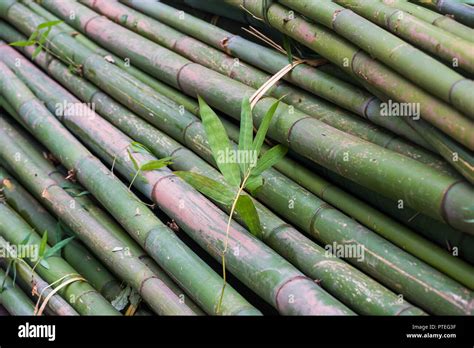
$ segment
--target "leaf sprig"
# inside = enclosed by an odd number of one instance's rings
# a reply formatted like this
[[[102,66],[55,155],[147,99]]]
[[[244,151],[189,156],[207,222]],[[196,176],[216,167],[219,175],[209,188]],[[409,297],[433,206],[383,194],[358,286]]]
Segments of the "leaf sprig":
[[[272,105],[266,113],[254,138],[253,131],[252,109],[248,97],[242,100],[241,110],[239,142],[236,150],[246,154],[241,162],[231,161],[221,154],[236,151],[220,119],[202,98],[198,96],[200,113],[201,118],[213,157],[219,170],[225,179],[223,183],[197,173],[186,171],[178,171],[174,173],[206,196],[214,201],[230,208],[222,256],[223,277],[224,281],[216,312],[220,313],[225,288],[227,283],[226,278],[225,256],[227,252],[230,227],[234,212],[242,219],[250,232],[258,238],[262,238],[263,234],[258,212],[251,197],[243,193],[244,189],[254,195],[264,183],[261,173],[270,168],[286,155],[287,149],[284,145],[277,145],[260,156],[261,149],[273,117],[279,105],[279,100]],[[256,164],[252,162],[251,158],[257,158]]]

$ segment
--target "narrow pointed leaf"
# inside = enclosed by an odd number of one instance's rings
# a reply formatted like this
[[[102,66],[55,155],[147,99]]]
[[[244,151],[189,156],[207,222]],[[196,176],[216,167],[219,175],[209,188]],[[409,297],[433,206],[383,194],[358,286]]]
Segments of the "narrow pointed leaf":
[[[198,96],[201,119],[204,127],[213,156],[219,169],[230,186],[238,187],[241,181],[239,164],[226,161],[224,154],[227,153],[232,153],[233,149],[230,142],[225,129],[218,117],[202,98]]]
[[[38,28],[36,29],[40,30],[45,28],[49,28],[59,24],[63,22],[62,20],[53,20],[55,21],[50,21],[42,23],[36,27]]]
[[[135,152],[145,154],[152,154],[152,152],[144,145],[138,142],[135,141],[131,143],[130,146],[134,153]]]
[[[45,231],[42,237],[42,239],[40,243],[39,252],[39,256],[42,257],[43,257],[44,254],[46,249],[48,237],[48,233],[49,232]]]
[[[237,201],[235,210],[244,221],[249,231],[256,237],[261,238],[262,232],[261,226],[258,214],[253,202],[250,196],[246,195],[240,195]]]
[[[287,154],[288,148],[280,144],[273,147],[262,155],[262,156],[258,161],[256,166],[251,171],[252,175],[259,175],[266,170],[270,168],[279,161]]]
[[[157,160],[153,160],[146,163],[140,166],[140,170],[145,171],[156,170],[171,164],[171,157],[167,157]]]
[[[42,47],[41,46],[37,46],[35,50],[32,55],[32,59],[35,59],[40,52],[42,51]]]
[[[193,172],[181,171],[177,171],[173,173],[182,179],[207,197],[217,202],[230,206],[234,200],[235,194],[234,190],[227,186],[221,183],[202,175]]]
[[[240,132],[239,137],[238,150],[249,155],[252,149],[253,135],[253,126],[252,113],[250,104],[249,100],[246,96],[242,101],[241,110],[241,115]],[[243,176],[244,176],[251,163],[239,163]],[[245,156],[245,158],[252,158],[249,156]]]
[[[13,42],[8,45],[12,46],[23,47],[30,46],[35,44],[35,41],[33,40],[29,41],[19,41]]]
[[[260,175],[256,176],[250,176],[245,185],[245,189],[249,191],[253,196],[259,188],[263,185],[263,177]]]
[[[256,153],[257,157],[259,155],[269,127],[272,119],[277,109],[280,102],[280,100],[277,100],[269,109],[265,115],[259,127],[253,143],[253,149]]]
[[[55,253],[59,251],[63,248],[75,238],[76,237],[69,237],[57,243],[45,252],[43,259],[46,259],[50,257],[55,255]]]

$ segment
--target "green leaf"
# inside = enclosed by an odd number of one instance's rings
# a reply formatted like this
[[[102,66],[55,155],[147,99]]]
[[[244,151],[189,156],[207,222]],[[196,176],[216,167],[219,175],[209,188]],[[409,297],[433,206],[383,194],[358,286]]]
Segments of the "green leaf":
[[[260,222],[258,214],[253,202],[249,195],[240,195],[237,201],[235,209],[236,211],[245,223],[248,229],[252,234],[258,238],[262,238],[262,231]]]
[[[286,35],[283,35],[283,47],[287,54],[288,59],[289,63],[292,63],[293,61],[292,48],[292,42],[290,38]]]
[[[25,47],[33,45],[37,42],[33,40],[31,41],[19,41],[13,42],[9,44],[10,46]]]
[[[268,110],[263,119],[259,127],[253,143],[253,149],[256,153],[257,157],[259,155],[269,127],[272,119],[279,105],[280,101],[281,100],[277,100]]]
[[[48,237],[48,233],[49,232],[45,231],[42,237],[42,238],[39,249],[39,256],[40,258],[43,257],[44,254],[46,249]]]
[[[4,276],[0,289],[0,293],[1,293],[5,290],[5,286],[7,279],[9,273],[12,266],[14,262],[13,258],[8,264],[6,269],[5,272]]]
[[[253,132],[253,128],[252,113],[250,104],[249,100],[246,96],[242,101],[241,110],[241,115],[240,132],[239,137],[238,150],[243,152],[243,153],[252,151]],[[244,177],[247,172],[247,170],[250,166],[250,163],[240,163],[240,167]],[[251,156],[246,156],[246,158],[251,158]]]
[[[88,191],[83,191],[79,193],[75,193],[73,192],[69,194],[73,197],[79,197],[90,194],[90,192]]]
[[[62,20],[53,20],[55,21],[50,21],[42,23],[37,26],[37,30],[40,30],[45,28],[49,28],[57,25],[63,22]]]
[[[149,149],[144,145],[138,142],[135,141],[131,143],[130,146],[133,151],[133,152],[145,154],[152,154],[151,150]]]
[[[37,31],[36,29],[34,32],[33,31],[28,40],[29,41],[34,41],[37,37],[39,33],[38,29]]]
[[[128,155],[129,153],[129,158],[130,158],[133,164],[136,171],[140,170],[139,169],[138,163],[136,161],[129,150],[127,148]]]
[[[41,46],[37,46],[32,55],[32,59],[35,59],[42,50],[42,47]]]
[[[256,166],[252,169],[251,174],[256,176],[261,174],[266,170],[270,168],[279,161],[287,154],[288,148],[280,144],[273,147],[269,150],[264,153],[258,161]]]
[[[236,187],[240,185],[241,180],[240,173],[240,169],[237,163],[230,163],[225,160],[225,156],[223,156],[227,151],[232,152],[233,150],[225,129],[218,117],[200,96],[198,96],[200,114],[212,153],[218,167],[229,185]]]
[[[43,257],[43,259],[46,259],[52,256],[62,249],[63,248],[75,238],[74,236],[65,239],[57,243],[46,251]]]
[[[247,180],[245,186],[245,187],[252,195],[256,194],[257,190],[263,185],[263,177],[260,175],[256,176],[250,176]]]
[[[236,192],[228,186],[202,175],[193,172],[183,171],[177,171],[173,173],[185,181],[197,190],[206,196],[217,202],[221,203],[228,206],[232,205]]]
[[[139,170],[146,171],[158,169],[159,169],[168,165],[172,164],[171,157],[168,157],[157,160],[153,160],[141,165]]]
[[[26,245],[28,242],[33,233],[32,230],[20,243],[19,245]]]
[[[49,264],[46,260],[42,259],[41,259],[39,263],[45,268],[48,269],[50,269],[50,265]]]
[[[39,41],[38,40],[39,45],[44,45],[46,42],[47,38],[49,35],[52,29],[50,26],[48,29],[41,34]]]

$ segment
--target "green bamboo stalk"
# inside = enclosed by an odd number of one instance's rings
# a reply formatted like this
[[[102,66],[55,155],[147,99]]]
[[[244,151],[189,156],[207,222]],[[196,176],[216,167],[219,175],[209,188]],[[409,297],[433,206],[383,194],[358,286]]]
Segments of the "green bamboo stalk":
[[[464,231],[474,233],[473,225],[469,223],[473,193],[471,187],[465,182],[457,182],[415,161],[339,131],[295,110],[291,113],[288,105],[281,103],[277,111],[269,131],[269,136],[278,141],[287,144],[297,152],[362,184],[372,188],[395,200],[403,199],[406,204]],[[77,3],[61,2],[55,4],[54,8],[46,1],[42,3],[61,17],[69,21],[67,13],[74,9],[76,17],[74,25],[88,21],[87,31],[89,36],[121,56],[130,58],[144,70],[191,95],[196,95],[197,91],[211,104],[234,117],[239,118],[241,101],[244,96],[252,94],[255,90],[196,64],[190,64],[187,60],[136,35],[114,24]],[[83,65],[84,76],[95,83],[103,90],[114,95],[118,100],[172,136],[179,136],[182,126],[176,124],[174,117],[178,112],[177,108],[167,108],[162,106],[157,111],[155,98],[145,91],[139,92],[138,83],[133,83],[133,87],[128,88],[130,77],[122,78],[115,68],[103,60],[91,63],[91,59],[85,61],[88,54],[83,49],[74,53],[74,58]],[[16,4],[10,7],[6,15],[12,23],[35,23],[34,16],[23,6]],[[58,35],[52,38],[51,48],[64,53],[72,50],[75,44],[62,35]],[[272,98],[262,98],[255,107],[255,122],[257,126],[272,103],[276,100]],[[112,70],[114,80],[120,78],[110,85]],[[160,54],[160,64],[154,58]],[[162,62],[167,62],[166,66],[161,65]],[[205,85],[199,81],[208,81]],[[21,17],[27,15],[28,20]],[[337,153],[333,149],[340,149]]]
[[[137,258],[131,255],[124,249],[124,245],[120,241],[109,234],[107,230],[89,216],[86,210],[76,206],[75,200],[49,178],[35,165],[28,158],[24,152],[14,145],[14,140],[2,131],[2,143],[3,148],[1,156],[13,168],[18,176],[22,177],[24,181],[30,180],[29,187],[37,197],[42,197],[42,202],[62,217],[65,224],[78,234],[85,243],[99,255],[104,263],[109,267],[113,268],[116,273],[136,290],[140,295],[158,314],[167,315],[193,315],[194,313],[160,280]],[[8,151],[14,151],[24,159],[15,162],[14,154],[8,155]],[[10,145],[3,145],[8,140]],[[30,182],[35,177],[34,183]],[[14,75],[9,77],[14,78]]]
[[[120,24],[187,58],[257,89],[268,80],[271,76],[249,65],[237,62],[226,54],[178,32],[119,3],[112,1],[105,2],[81,1],[81,2]],[[410,154],[421,161],[430,163],[435,159],[428,154],[425,160],[424,154],[411,146],[400,148],[404,145],[382,130],[356,118],[353,114],[348,113],[326,102],[285,83],[278,83],[269,90],[269,94],[282,100],[300,110],[337,128],[355,135],[364,139],[390,148],[399,149],[404,154]],[[374,106],[369,106],[373,98],[365,93],[355,93],[353,85],[345,84],[336,90],[327,88],[332,96],[340,96],[328,100],[332,102],[336,100],[351,111],[363,114],[366,109],[375,110]],[[402,124],[394,127],[400,128],[413,139],[419,139],[411,129],[407,130],[406,126],[401,119],[384,117],[380,120]],[[167,6],[159,3],[153,3],[158,6]],[[182,22],[176,15],[175,17],[178,22]],[[120,20],[126,16],[127,21]],[[288,64],[287,58],[283,66]],[[226,49],[221,44],[220,49]],[[162,15],[169,18],[168,14]],[[186,21],[190,20],[189,14]]]
[[[409,13],[418,18],[431,24],[466,40],[474,43],[474,30],[454,20],[448,16],[444,16],[418,5],[409,2],[405,0],[383,0],[384,4],[391,6]]]
[[[231,250],[240,249],[239,255],[226,256],[226,264],[237,277],[284,314],[352,314],[349,309],[323,291],[313,282],[255,238],[248,235],[242,227],[234,225],[231,231]],[[145,194],[151,198],[186,231],[215,257],[220,259],[220,250],[228,218],[209,203],[187,185],[179,180],[172,188],[176,179],[171,177],[169,171],[161,170],[143,174],[147,177],[151,176],[151,181],[144,180],[139,176],[135,182],[137,187]],[[58,115],[82,140],[108,160],[110,164],[115,160],[116,169],[131,180],[136,170],[126,150],[132,141],[99,117],[92,120],[75,113],[75,115]],[[53,110],[58,101],[64,100],[70,103],[79,102],[67,93],[60,86],[32,74],[20,74],[27,66],[27,62],[23,62],[17,71],[24,79],[29,76],[29,84]],[[162,185],[171,195],[180,195],[179,200],[175,199],[174,202],[162,192]],[[278,269],[278,273],[268,278],[263,270]],[[41,93],[41,86],[48,85],[49,93]],[[189,214],[183,214],[181,205],[189,209]],[[294,296],[295,302],[288,301],[287,296]],[[212,223],[206,227],[206,220],[212,218]],[[203,235],[203,230],[208,230],[207,235]]]
[[[264,241],[275,250],[286,257],[306,274],[315,279],[320,279],[322,286],[352,308],[362,314],[394,314],[400,312],[396,296],[380,286],[343,262],[327,257],[324,250],[315,244],[272,214],[263,206],[257,203],[261,221],[265,228]],[[73,91],[85,102],[94,104],[97,111],[130,136],[148,147],[159,157],[173,156],[173,162],[172,167],[177,170],[185,170],[192,169],[213,178],[220,178],[219,174],[202,160],[176,142],[130,112],[89,83],[78,77],[72,75],[64,66],[62,72],[56,71],[54,76],[66,87]],[[338,272],[331,272],[329,268],[333,266],[337,262]],[[407,314],[419,312],[405,308],[402,313]],[[370,296],[364,289],[370,289]],[[336,284],[346,284],[343,286],[333,286]],[[87,96],[93,96],[89,101]],[[372,300],[367,304],[367,298]],[[351,277],[346,276],[350,271]],[[352,280],[357,277],[357,281]]]
[[[406,103],[414,103],[419,106],[422,117],[470,149],[474,149],[474,140],[472,136],[473,122],[462,114],[444,102],[436,98],[376,60],[370,57],[362,51],[335,33],[317,24],[310,23],[280,5],[272,3],[268,9],[266,18],[270,21],[271,25],[277,28],[287,35],[313,49],[348,72],[371,84],[395,101]],[[263,17],[261,2],[256,0],[251,2],[245,2],[248,10],[257,16]],[[456,84],[456,88],[463,93],[468,90],[463,88],[464,81]],[[235,5],[243,4],[243,0],[235,1]],[[307,35],[302,35],[306,32],[312,33]],[[352,33],[359,32],[357,28]],[[316,35],[318,40],[313,39]]]
[[[0,268],[0,284],[3,284],[5,282],[4,290],[0,292],[0,304],[4,306],[7,311],[12,315],[17,316],[33,316],[35,307],[31,300],[28,297],[18,286],[14,286],[11,278],[6,275],[4,270]]]
[[[443,14],[452,16],[455,20],[460,22],[472,28],[474,27],[474,9],[470,6],[466,4],[457,1],[447,0],[433,0],[429,2],[420,0],[415,0],[411,2],[426,6]]]
[[[337,3],[351,10],[400,37],[430,53],[443,59],[449,63],[452,68],[459,67],[471,73],[474,73],[474,45],[469,42],[452,35],[405,12],[392,8],[381,3],[356,0],[338,0]]]
[[[474,269],[469,265],[428,241],[396,221],[391,219],[376,209],[342,190],[316,174],[311,170],[303,166],[296,161],[287,157],[275,165],[276,169],[323,200],[334,206],[401,248],[451,277],[474,291],[474,280],[472,276]],[[223,118],[224,125],[231,139],[237,142],[239,135],[238,128]],[[268,146],[264,145],[263,151],[267,150]]]
[[[429,92],[447,102],[470,117],[474,119],[474,82],[459,74],[395,36],[389,33],[351,11],[328,0],[319,1],[315,3],[310,1],[304,0],[298,2],[282,0],[281,3],[293,9],[303,13],[310,18],[327,27],[363,49],[372,56],[398,72],[405,77]],[[432,74],[433,70],[437,70],[437,74]],[[340,4],[342,0],[335,1]],[[391,51],[396,49],[396,53]]]
[[[82,315],[121,315],[109,303],[85,281],[77,281],[58,291],[59,293],[76,311]],[[0,233],[2,237],[12,244],[18,245],[30,234],[28,245],[32,245],[39,249],[41,238],[14,210],[4,203],[0,204]],[[39,263],[35,270],[44,280],[50,284],[67,275],[79,275],[74,269],[59,256],[53,256],[47,259],[50,268],[48,268]],[[35,256],[31,255],[25,260],[32,266],[36,263]],[[2,151],[4,148],[3,143],[11,140],[6,136],[1,135],[0,140],[2,143]],[[2,158],[5,159],[2,152]]]
[[[48,241],[53,246],[61,240],[57,237],[62,237],[57,234],[58,223],[41,205],[38,201],[34,198],[9,175],[5,170],[0,167],[0,185],[3,189],[3,193],[7,203],[21,215],[41,236],[48,231]],[[107,300],[112,301],[119,295],[122,289],[118,280],[106,269],[102,265],[82,244],[74,240],[63,248],[63,256],[66,261],[90,282],[91,285],[100,292]],[[4,119],[0,118],[0,126],[5,129],[4,124]]]
[[[21,283],[23,289],[28,292],[32,293],[33,297],[41,295],[41,302],[52,292],[53,288],[49,287],[49,284],[42,279],[27,263],[19,261],[15,261],[15,265],[12,264],[11,267],[15,267],[14,271],[10,268],[10,274],[15,274],[17,282]],[[52,315],[71,316],[78,316],[79,314],[58,294],[54,294],[49,299],[45,308],[45,312]],[[6,255],[6,257],[0,259],[0,263],[4,269],[8,269],[8,263],[12,261],[11,255]],[[7,250],[10,246],[6,240],[0,237],[0,249]],[[33,293],[31,289],[35,289]]]
[[[325,177],[345,190],[367,202],[372,206],[391,216],[403,224],[409,227],[418,233],[435,242],[443,248],[455,256],[459,256],[474,265],[474,238],[472,235],[463,233],[449,226],[418,212],[403,204],[403,201],[395,201],[388,199],[373,191],[357,184],[337,174],[299,156],[292,154],[293,156],[298,158],[298,162],[302,162],[308,169]],[[311,182],[303,185],[310,187]]]
[[[131,129],[135,129],[134,135],[147,144],[158,144],[159,149],[165,147],[172,140],[166,139],[167,140],[152,138],[149,132],[144,133],[144,128],[147,123],[140,122],[137,118],[131,119],[126,115],[129,114],[117,105],[113,106],[111,99],[99,91],[93,86],[82,83],[80,79],[71,74],[69,70],[63,66],[61,70],[57,68],[50,71],[56,79],[75,92],[86,102],[92,102],[99,108],[101,112],[115,118],[116,122],[130,131]],[[102,127],[88,127],[76,117],[72,118],[68,121],[74,124],[70,129],[82,129],[77,133],[82,135],[82,139],[97,151],[103,153],[107,143],[107,138],[119,139],[119,135],[113,135],[112,130],[105,125]],[[318,219],[323,221],[316,223],[315,230],[328,231],[328,234],[334,233],[332,228],[330,228],[333,218],[337,221],[339,216],[341,223],[349,226],[347,233],[351,230],[357,229],[360,233],[361,226],[357,227],[351,219],[346,218],[341,214],[337,214],[334,209],[324,207],[323,202],[313,201],[305,207],[306,210],[314,212],[314,208],[320,211]],[[117,157],[116,164],[118,169],[122,168],[122,174],[126,177],[131,177],[135,171],[132,165],[126,161],[128,158],[126,154],[125,157]],[[116,155],[126,147],[127,141],[122,144],[116,144],[109,151],[107,160],[111,162]],[[385,245],[380,243],[381,239],[378,240],[380,248],[389,248],[392,250],[390,254],[405,257],[404,253],[389,244]],[[200,124],[195,122],[193,134],[189,141],[194,141],[191,139],[200,139],[205,138],[205,134],[197,131],[200,128],[195,127]],[[287,210],[288,196],[283,199],[274,199],[273,202],[280,202],[280,208],[285,206],[285,209],[280,209],[279,213],[285,214],[284,210]],[[426,269],[424,265],[418,264],[416,269],[418,273],[420,268],[426,270],[428,278],[430,273],[436,271]],[[142,192],[147,193],[153,191],[146,186],[152,186],[145,181],[143,184]],[[179,149],[170,150],[169,154],[173,154],[177,157],[181,157],[183,151],[175,152]],[[59,90],[49,86],[52,95],[56,96],[61,94]],[[310,220],[314,220],[309,213],[308,218],[303,224],[307,224],[311,225]],[[376,252],[382,258],[387,257],[377,251],[377,246],[371,252]],[[268,182],[272,177],[279,177],[275,174],[271,175],[267,174],[266,178]],[[322,212],[327,210],[331,212],[327,214],[332,218],[326,218]],[[389,271],[385,268],[384,270],[373,274],[387,273]],[[265,193],[275,191],[274,189],[263,189]],[[291,185],[291,181],[286,181],[281,186]],[[305,194],[296,199],[305,201]],[[326,240],[322,241],[327,244],[331,243],[334,239]],[[198,165],[193,162],[188,164],[191,168]],[[49,67],[56,66],[50,59],[49,62]],[[197,148],[205,148],[207,144],[200,144]],[[38,58],[38,62],[45,61],[39,54]],[[442,282],[447,282],[453,284],[453,282],[446,278]],[[391,259],[389,263],[397,263],[396,259]],[[423,288],[422,292],[425,297],[427,289]],[[373,242],[377,245],[377,238],[372,238]],[[294,219],[296,215],[293,213],[289,217]],[[357,260],[352,261],[358,266]],[[103,134],[108,134],[105,140]],[[431,278],[428,282],[436,281]],[[147,182],[154,182],[149,178]],[[21,66],[26,66],[26,63],[22,63]],[[41,86],[47,83],[42,81]],[[137,183],[140,183],[140,179],[137,179]],[[99,121],[95,120],[96,126]],[[148,173],[147,178],[152,175]],[[205,155],[209,151],[204,151]],[[194,140],[195,143],[200,141]],[[281,180],[285,179],[280,176]],[[365,238],[370,239],[367,235]],[[373,261],[371,263],[373,268]]]
[[[154,18],[194,37],[220,50],[232,55],[272,74],[276,73],[288,64],[288,58],[280,53],[249,41],[225,31],[190,15],[185,13],[186,20],[181,20],[181,12],[160,2],[126,1],[121,1]],[[380,102],[363,90],[342,81],[306,64],[300,64],[283,77],[288,81],[331,102],[336,104],[383,127],[403,136],[420,145],[429,149],[429,145],[418,137],[412,130],[408,130],[401,119],[381,116],[380,111]],[[423,162],[428,163],[434,159],[426,153],[416,148],[368,123],[357,121],[350,117],[340,117],[332,118],[321,112],[310,105],[303,109],[298,102],[294,106],[334,127],[385,147],[404,154],[416,153],[415,157],[422,159],[425,154],[430,159]],[[162,26],[142,16],[137,16],[135,11],[131,13],[126,7],[110,6],[103,2],[95,2],[93,7],[98,10],[103,9],[102,13],[111,15],[111,19],[121,18],[119,12],[127,12],[129,17],[127,23],[119,23],[161,44],[166,44],[159,36],[170,37],[169,29],[163,34]],[[175,45],[172,49],[185,56],[196,61],[199,46],[191,52],[187,54],[193,48],[186,45],[185,49]],[[235,77],[237,72],[230,64],[229,69],[223,73]],[[131,24],[139,20],[149,25],[136,27]],[[243,82],[257,88],[261,85],[261,80],[250,84],[246,82],[247,77]],[[222,63],[216,66],[207,66],[214,70],[221,69]]]
[[[125,231],[87,196],[76,196],[86,190],[77,185],[75,200],[98,221],[116,238],[121,241],[130,254],[140,259],[161,280],[178,296],[197,314],[203,314],[202,310],[187,296],[184,296],[183,291],[176,284],[130,237]],[[69,263],[79,271],[83,276],[111,302],[121,295],[122,288],[118,282],[102,265],[98,260],[82,247],[83,251],[72,250],[69,245],[75,243],[75,240],[64,248],[64,256]],[[57,236],[53,233],[57,227],[57,223],[39,204],[36,200],[10,178],[8,178],[14,187],[4,189],[6,199],[10,205],[14,206],[27,222],[41,233],[45,230],[50,231],[51,241]],[[62,187],[70,184],[57,169],[44,159],[41,153],[42,146],[35,143],[35,139],[16,129],[5,119],[0,118],[0,124],[34,162]],[[0,169],[0,183],[2,179],[2,173]]]

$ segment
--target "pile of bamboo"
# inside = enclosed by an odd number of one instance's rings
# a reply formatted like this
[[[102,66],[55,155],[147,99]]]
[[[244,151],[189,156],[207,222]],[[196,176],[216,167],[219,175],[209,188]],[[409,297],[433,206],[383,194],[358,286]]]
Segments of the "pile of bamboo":
[[[338,0],[202,0],[166,1],[134,0],[0,0],[0,304],[12,315],[346,315],[474,315],[474,6],[470,1]],[[216,158],[216,149],[261,150],[255,169]],[[225,197],[236,194],[235,202]]]

